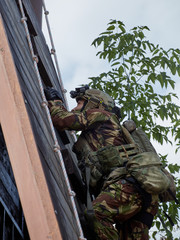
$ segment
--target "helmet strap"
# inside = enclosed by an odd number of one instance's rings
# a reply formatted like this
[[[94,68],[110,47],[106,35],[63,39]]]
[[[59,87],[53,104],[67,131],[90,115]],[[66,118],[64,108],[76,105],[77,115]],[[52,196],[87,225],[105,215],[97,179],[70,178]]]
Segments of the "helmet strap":
[[[89,101],[85,100],[83,106],[80,111],[81,113],[83,111],[86,106],[88,102]]]

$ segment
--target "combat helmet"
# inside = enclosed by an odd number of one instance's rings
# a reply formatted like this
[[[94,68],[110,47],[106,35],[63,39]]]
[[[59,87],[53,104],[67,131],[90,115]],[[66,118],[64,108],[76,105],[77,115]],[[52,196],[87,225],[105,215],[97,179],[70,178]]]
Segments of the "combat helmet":
[[[117,112],[113,112],[118,109],[120,115],[120,109],[116,107],[113,98],[112,98],[106,93],[100,90],[96,89],[89,89],[89,87],[90,86],[86,85],[80,88],[76,88],[75,91],[71,91],[70,93],[72,98],[75,98],[77,102],[80,99],[84,99],[85,101],[85,103],[82,110],[86,110],[96,108],[103,109],[107,111],[116,113]]]

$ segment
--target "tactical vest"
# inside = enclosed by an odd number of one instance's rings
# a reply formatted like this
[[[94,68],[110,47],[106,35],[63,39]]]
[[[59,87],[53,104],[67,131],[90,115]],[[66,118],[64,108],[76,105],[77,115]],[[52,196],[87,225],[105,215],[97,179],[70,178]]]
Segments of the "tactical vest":
[[[117,168],[124,167],[128,161],[130,157],[134,156],[138,153],[140,152],[140,151],[139,147],[135,144],[131,136],[128,136],[127,142],[129,142],[129,144],[118,146],[109,145],[105,147],[100,148],[97,152],[93,152],[88,143],[86,140],[85,135],[82,133],[79,137],[77,142],[74,144],[73,149],[77,156],[79,164],[79,168],[83,171],[85,167],[89,167],[91,171],[90,184],[90,186],[94,188],[99,180],[103,178],[105,180],[107,179],[109,174]],[[128,131],[126,130],[124,129],[124,131]],[[117,176],[121,177],[120,175]]]
[[[82,134],[79,138],[76,144],[75,142],[74,148],[79,160],[80,165],[88,166],[91,170],[90,185],[91,187],[95,187],[99,180],[103,178],[104,180],[104,189],[108,185],[119,180],[128,176],[132,176],[140,185],[145,191],[151,194],[162,194],[162,201],[168,201],[173,199],[166,190],[167,190],[171,184],[171,190],[175,191],[175,185],[172,180],[172,176],[164,170],[161,161],[156,152],[145,133],[140,129],[135,130],[131,135],[128,130],[122,126],[123,137],[127,140],[128,144],[119,146],[115,146],[111,145],[101,148],[97,151],[93,152],[85,138],[86,137]]]

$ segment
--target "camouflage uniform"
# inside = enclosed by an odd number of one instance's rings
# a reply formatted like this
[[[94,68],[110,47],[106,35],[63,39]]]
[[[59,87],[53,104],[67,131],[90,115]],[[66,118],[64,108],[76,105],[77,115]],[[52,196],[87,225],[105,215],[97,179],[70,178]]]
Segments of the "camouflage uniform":
[[[143,207],[144,201],[142,195],[133,184],[126,181],[126,180],[117,178],[116,182],[111,183],[104,188],[93,202],[93,207],[95,215],[94,228],[98,236],[97,239],[106,240],[115,240],[119,239],[128,240],[148,240],[148,229],[147,225],[134,218],[135,215],[140,212]],[[77,130],[81,131],[93,152],[105,146],[112,145],[117,146],[127,144],[122,133],[118,117],[114,113],[97,108],[93,109],[88,109],[82,112],[78,111],[70,112],[63,107],[62,102],[57,100],[58,101],[49,101],[49,107],[54,126],[59,130]],[[151,196],[150,203],[146,211],[154,216],[157,212],[158,204],[158,196]],[[117,229],[114,225],[117,224]]]

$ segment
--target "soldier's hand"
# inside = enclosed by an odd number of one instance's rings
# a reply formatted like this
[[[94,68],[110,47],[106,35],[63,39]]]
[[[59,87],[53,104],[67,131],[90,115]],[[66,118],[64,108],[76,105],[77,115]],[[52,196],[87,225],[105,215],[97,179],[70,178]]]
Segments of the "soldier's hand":
[[[59,100],[63,101],[63,99],[60,93],[61,92],[59,92],[55,89],[50,87],[46,87],[44,90],[45,95],[47,100],[49,101],[50,100]]]

